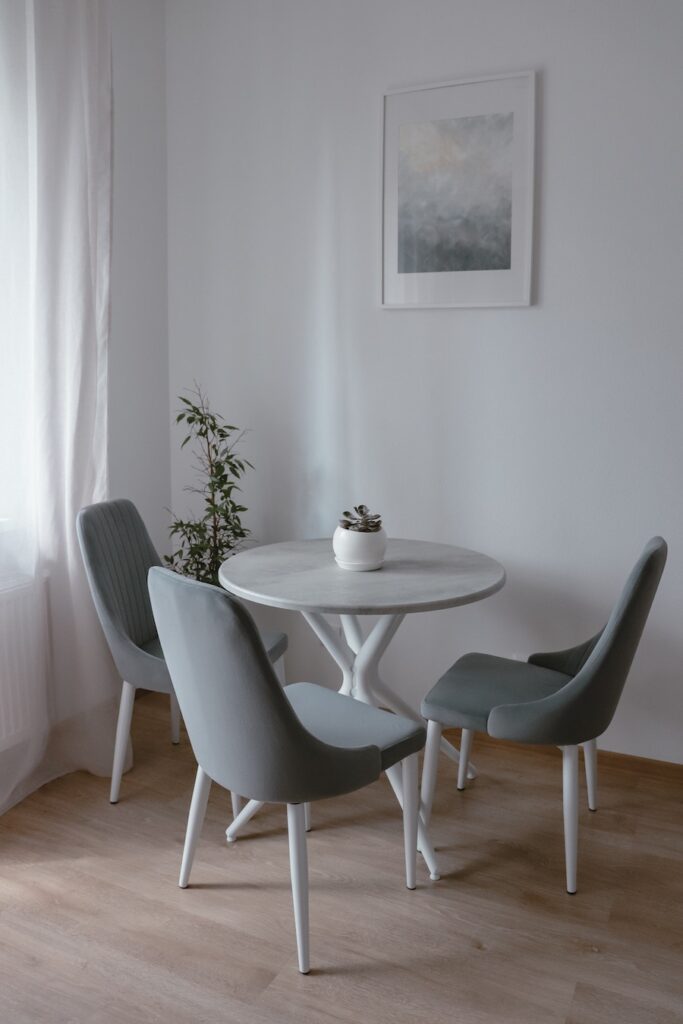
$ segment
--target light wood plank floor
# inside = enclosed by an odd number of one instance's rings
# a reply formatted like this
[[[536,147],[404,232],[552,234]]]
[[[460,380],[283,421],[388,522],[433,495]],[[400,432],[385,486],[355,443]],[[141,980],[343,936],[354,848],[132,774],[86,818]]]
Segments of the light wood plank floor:
[[[400,815],[384,780],[361,794],[316,805],[310,842],[312,974],[297,974],[284,809],[270,808],[255,819],[249,833],[228,848],[223,837],[229,814],[229,795],[214,786],[190,888],[182,892],[176,885],[194,767],[187,739],[174,749],[168,741],[168,712],[163,699],[151,694],[137,701],[134,725],[136,768],[123,779],[121,803],[108,805],[108,781],[77,773],[48,785],[0,819],[0,1023],[5,1024],[145,1024],[361,1022],[403,1024],[517,1024],[672,1024],[683,1020],[683,873],[681,869],[681,770],[601,758],[600,811],[592,815],[582,805],[578,895],[564,894],[559,754],[482,742],[474,747],[480,776],[463,795],[455,792],[454,765],[442,760],[433,831],[443,868],[443,880],[433,884],[418,860],[418,890],[404,889]]]

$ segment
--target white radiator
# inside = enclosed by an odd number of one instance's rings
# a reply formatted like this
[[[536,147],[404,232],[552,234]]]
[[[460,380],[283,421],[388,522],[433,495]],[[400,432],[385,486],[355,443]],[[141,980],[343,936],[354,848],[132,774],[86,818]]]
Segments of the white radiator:
[[[35,734],[47,720],[46,669],[45,663],[46,629],[45,582],[25,576],[0,579],[0,750],[13,746],[24,738]]]

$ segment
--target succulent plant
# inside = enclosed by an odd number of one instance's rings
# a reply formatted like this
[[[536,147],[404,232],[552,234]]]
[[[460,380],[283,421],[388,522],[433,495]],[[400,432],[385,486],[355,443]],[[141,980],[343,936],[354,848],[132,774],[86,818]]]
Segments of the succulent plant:
[[[378,532],[382,527],[382,522],[381,515],[371,513],[367,505],[362,504],[354,506],[353,511],[344,511],[342,517],[339,521],[340,527],[354,532],[369,533]]]

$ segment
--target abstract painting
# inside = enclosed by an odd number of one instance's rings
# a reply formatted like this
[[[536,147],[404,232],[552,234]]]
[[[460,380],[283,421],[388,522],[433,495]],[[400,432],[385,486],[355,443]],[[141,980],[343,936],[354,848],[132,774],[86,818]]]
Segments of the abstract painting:
[[[382,304],[388,306],[524,305],[530,302],[531,226],[533,188],[534,84],[533,71],[388,94],[385,98],[384,121],[383,283]]]
[[[511,255],[513,113],[506,113],[400,125],[399,137],[398,182],[398,273],[437,272],[510,269]]]

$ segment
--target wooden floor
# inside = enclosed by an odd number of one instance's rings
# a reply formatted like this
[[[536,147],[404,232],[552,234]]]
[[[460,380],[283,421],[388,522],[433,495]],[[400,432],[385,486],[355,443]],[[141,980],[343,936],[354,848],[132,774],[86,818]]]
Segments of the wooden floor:
[[[669,1024],[683,1020],[683,892],[681,798],[683,777],[678,769],[601,759],[600,811],[594,815],[581,808],[578,894],[570,898],[563,889],[560,754],[480,742],[474,753],[480,776],[464,794],[455,792],[453,763],[442,761],[432,834],[444,869],[441,882],[432,883],[419,860],[417,891],[405,890],[400,816],[388,785],[382,780],[361,794],[316,805],[310,837],[312,974],[297,974],[284,809],[270,808],[255,819],[249,833],[228,848],[223,837],[229,814],[229,795],[214,786],[189,890],[176,886],[194,766],[186,736],[176,749],[168,741],[168,714],[161,697],[150,695],[137,702],[134,724],[135,768],[123,779],[121,803],[109,806],[107,781],[79,773],[49,784],[0,819],[0,1024],[95,1024],[117,1022],[280,1024],[331,1022],[563,1024]]]

